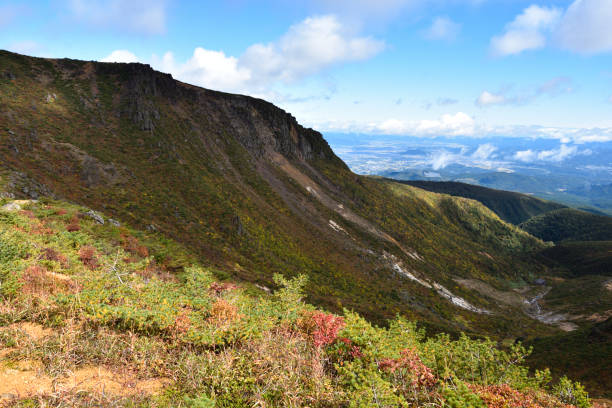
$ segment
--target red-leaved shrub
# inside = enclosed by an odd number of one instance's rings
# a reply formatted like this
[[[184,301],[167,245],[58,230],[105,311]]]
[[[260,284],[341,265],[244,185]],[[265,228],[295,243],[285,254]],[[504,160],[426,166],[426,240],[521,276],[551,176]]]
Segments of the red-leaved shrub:
[[[69,264],[67,259],[66,256],[51,248],[44,248],[43,251],[42,255],[43,259],[50,261],[55,261],[59,262],[63,269],[64,268],[68,268]]]
[[[81,229],[78,217],[76,216],[77,215],[73,216],[66,228],[67,231],[70,232],[78,231]]]
[[[431,388],[437,384],[437,380],[431,369],[424,365],[419,357],[413,349],[406,349],[400,352],[400,357],[396,359],[384,359],[378,363],[379,369],[391,374],[395,377],[397,382],[417,388]]]
[[[140,243],[136,237],[130,235],[122,234],[121,236],[122,244],[123,248],[127,251],[134,255],[141,256],[139,257],[146,258],[149,254],[148,248]]]
[[[318,348],[332,344],[337,338],[339,332],[345,325],[344,319],[340,316],[336,316],[332,314],[328,314],[321,312],[315,312],[310,318],[312,322],[312,329],[311,334],[314,345]]]
[[[79,251],[79,258],[83,264],[91,270],[95,269],[99,267],[98,259],[95,253],[95,249],[91,246],[82,246]]]

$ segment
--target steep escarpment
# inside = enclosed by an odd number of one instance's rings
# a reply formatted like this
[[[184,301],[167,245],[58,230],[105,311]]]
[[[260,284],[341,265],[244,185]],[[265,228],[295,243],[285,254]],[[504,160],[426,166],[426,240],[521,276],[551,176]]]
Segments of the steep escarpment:
[[[417,318],[434,329],[464,330],[501,337],[548,333],[557,330],[531,319],[513,305],[500,305],[495,299],[457,284],[456,279],[477,279],[504,291],[530,282],[544,271],[544,266],[535,261],[531,253],[545,244],[502,220],[476,201],[439,195],[394,182],[354,175],[332,150],[319,132],[301,127],[291,115],[263,100],[202,89],[177,81],[142,64],[107,64],[83,61],[38,59],[0,52],[0,189],[6,197],[57,197],[100,210],[117,220],[176,239],[198,254],[202,262],[240,279],[272,288],[274,272],[292,276],[305,273],[310,279],[306,291],[310,301],[332,310],[355,309],[376,322],[400,314]]]

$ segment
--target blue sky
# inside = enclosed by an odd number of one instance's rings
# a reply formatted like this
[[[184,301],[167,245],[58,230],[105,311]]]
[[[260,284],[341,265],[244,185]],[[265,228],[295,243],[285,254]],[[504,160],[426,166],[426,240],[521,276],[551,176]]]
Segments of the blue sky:
[[[31,55],[123,62],[142,61],[180,80],[213,89],[249,94],[267,99],[292,113],[303,124],[328,132],[429,136],[517,136],[557,138],[562,144],[612,140],[612,23],[612,0],[319,0],[267,1],[91,0],[0,1],[0,48]]]

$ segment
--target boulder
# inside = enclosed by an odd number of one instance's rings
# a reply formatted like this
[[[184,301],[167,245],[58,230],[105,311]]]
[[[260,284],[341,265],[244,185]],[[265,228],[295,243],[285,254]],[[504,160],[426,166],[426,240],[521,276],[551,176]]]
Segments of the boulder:
[[[90,210],[84,214],[86,215],[86,216],[92,219],[98,223],[99,224],[104,225],[105,222],[103,216],[100,214],[92,210]]]

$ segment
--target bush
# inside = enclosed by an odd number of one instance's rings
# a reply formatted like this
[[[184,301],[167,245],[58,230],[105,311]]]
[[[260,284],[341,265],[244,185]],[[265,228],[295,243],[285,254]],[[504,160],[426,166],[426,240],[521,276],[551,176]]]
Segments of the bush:
[[[444,387],[442,393],[444,400],[444,407],[453,408],[487,408],[483,401],[474,393],[464,383],[459,381],[455,386],[448,386]]]
[[[573,382],[565,376],[560,379],[558,384],[553,389],[553,393],[563,402],[574,405],[579,408],[587,408],[591,407],[591,402],[583,386],[578,382]]]
[[[96,253],[95,249],[91,246],[83,246],[79,251],[79,258],[84,265],[91,270],[93,270],[99,267],[98,259],[95,253]]]

